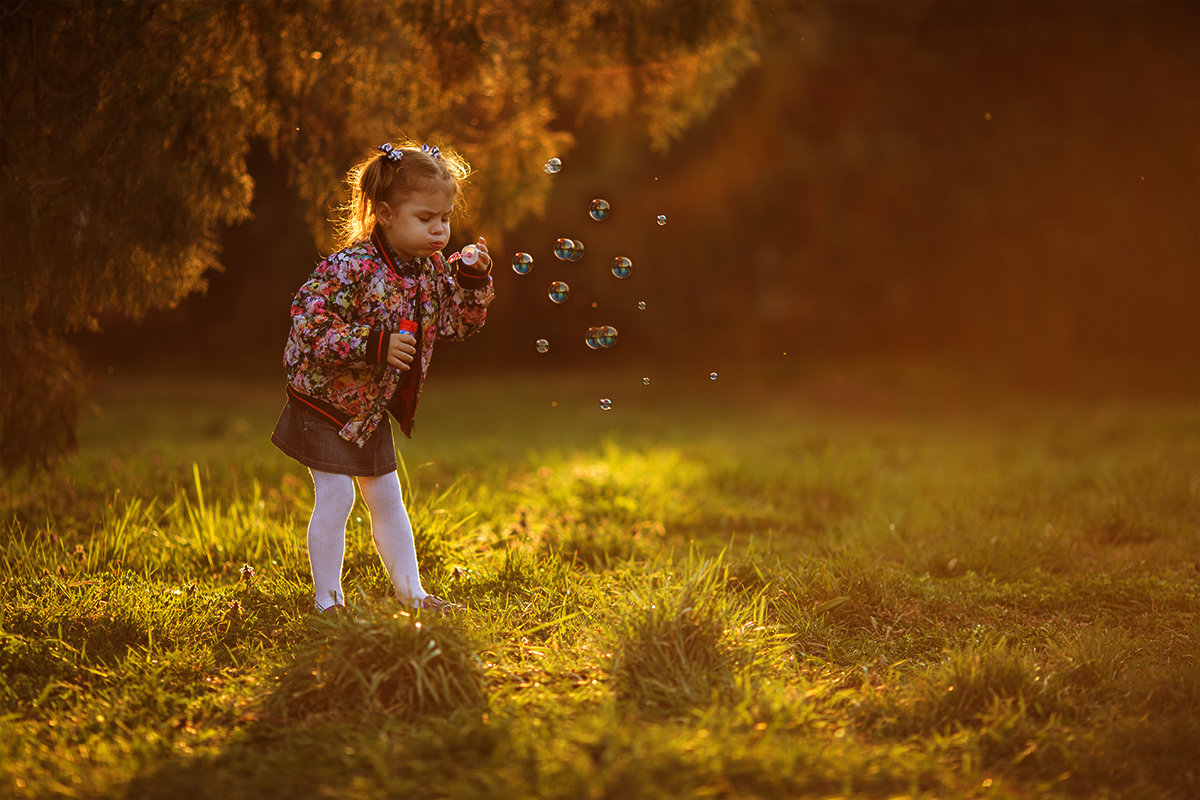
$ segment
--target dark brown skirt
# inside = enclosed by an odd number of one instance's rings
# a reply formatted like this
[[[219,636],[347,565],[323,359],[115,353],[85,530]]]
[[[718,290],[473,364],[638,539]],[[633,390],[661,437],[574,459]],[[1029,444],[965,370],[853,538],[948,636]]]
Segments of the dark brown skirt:
[[[323,472],[368,477],[383,475],[396,470],[397,464],[389,420],[386,413],[378,428],[361,447],[343,439],[338,432],[339,428],[330,420],[308,410],[302,405],[289,398],[283,409],[271,436],[272,443],[285,454],[311,469]]]

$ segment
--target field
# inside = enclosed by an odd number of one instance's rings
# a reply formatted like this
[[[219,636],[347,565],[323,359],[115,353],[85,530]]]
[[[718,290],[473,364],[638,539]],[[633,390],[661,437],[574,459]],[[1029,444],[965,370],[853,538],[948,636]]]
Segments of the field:
[[[0,485],[0,794],[19,797],[258,798],[265,797],[638,798],[661,797],[1195,797],[1200,790],[1200,406],[1194,401],[1082,400],[1022,397],[920,375],[896,382],[823,378],[758,389],[733,380],[658,381],[601,412],[586,378],[431,379],[414,439],[400,447],[426,587],[463,607],[450,617],[410,616],[390,597],[361,505],[350,517],[345,588],[353,613],[334,621],[313,617],[304,533],[313,495],[307,473],[265,442],[283,397],[278,387],[228,381],[115,378],[98,387],[81,432],[81,453],[48,475],[8,475]]]

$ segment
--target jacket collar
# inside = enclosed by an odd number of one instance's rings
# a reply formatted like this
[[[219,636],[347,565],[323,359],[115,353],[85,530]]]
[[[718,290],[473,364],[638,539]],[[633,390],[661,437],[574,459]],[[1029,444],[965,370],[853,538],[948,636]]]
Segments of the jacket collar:
[[[387,266],[398,276],[413,276],[420,273],[421,268],[420,257],[415,257],[407,261],[400,261],[395,253],[386,243],[377,231],[373,231],[370,240],[376,251]]]

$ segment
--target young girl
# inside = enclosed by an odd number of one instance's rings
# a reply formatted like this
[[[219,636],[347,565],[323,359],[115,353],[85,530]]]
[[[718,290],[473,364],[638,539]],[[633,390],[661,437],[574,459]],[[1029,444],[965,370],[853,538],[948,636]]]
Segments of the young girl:
[[[350,171],[351,198],[339,223],[339,250],[323,260],[298,292],[291,307],[292,328],[284,350],[288,399],[270,439],[278,448],[310,469],[315,487],[315,503],[307,533],[317,612],[344,606],[341,576],[345,545],[345,527],[355,499],[355,478],[368,508],[373,539],[400,602],[416,608],[442,611],[450,605],[425,591],[421,585],[411,525],[403,503],[388,413],[395,417],[403,434],[410,437],[420,390],[437,338],[464,339],[481,328],[494,293],[486,244],[480,237],[474,264],[467,264],[458,252],[444,260],[441,253],[450,238],[450,219],[470,167],[455,153],[405,142],[401,147],[385,144]]]

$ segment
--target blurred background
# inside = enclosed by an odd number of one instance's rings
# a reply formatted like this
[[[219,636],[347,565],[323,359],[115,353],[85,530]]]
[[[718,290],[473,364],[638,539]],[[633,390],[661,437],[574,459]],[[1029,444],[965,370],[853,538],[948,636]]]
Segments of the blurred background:
[[[171,118],[166,152],[202,126],[214,140],[225,123],[238,132],[237,146],[177,151],[188,164],[219,151],[235,190],[202,182],[208,195],[241,199],[205,218],[211,243],[152,303],[97,302],[62,334],[80,355],[81,375],[166,370],[282,378],[281,356],[292,295],[328,248],[327,225],[345,168],[371,145],[400,133],[457,147],[475,164],[468,216],[456,223],[454,247],[485,235],[493,252],[497,295],[486,328],[467,344],[438,347],[435,375],[568,370],[708,374],[767,385],[853,362],[927,364],[982,373],[1016,386],[1066,392],[1200,397],[1200,9],[1193,2],[678,2],[625,4],[536,2],[305,4],[299,20],[283,4],[162,4],[207,36],[237,22],[258,61],[205,65],[237,48],[196,46],[185,73],[211,87],[233,74],[235,88],[170,102],[256,109],[236,88],[271,98],[262,110],[199,122]],[[14,101],[6,104],[5,176],[31,171],[13,132]],[[598,323],[617,326],[621,343],[611,351],[588,351],[583,330]],[[551,252],[558,236],[581,240],[587,254],[576,264],[556,260]],[[6,7],[6,40],[22,44],[28,13]],[[551,279],[570,283],[571,298],[557,306],[545,296]],[[521,277],[508,267],[517,251],[534,256],[534,270]],[[611,217],[598,223],[586,213],[593,197],[611,202]],[[87,211],[97,219],[122,213],[119,195]],[[620,254],[634,261],[630,277],[615,279],[608,266]],[[4,199],[10,212],[32,189],[11,187]],[[90,97],[102,115],[111,86]],[[555,176],[542,171],[552,155],[564,164]],[[60,283],[73,296],[105,293]],[[119,247],[106,281],[123,271]],[[171,181],[178,169],[160,165],[159,181]],[[548,354],[533,349],[542,336],[552,343]],[[62,219],[83,219],[77,203]]]

